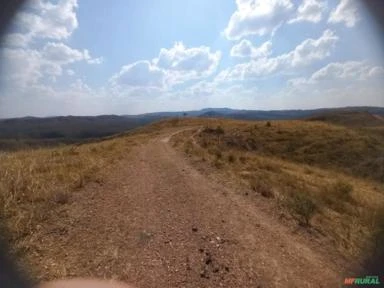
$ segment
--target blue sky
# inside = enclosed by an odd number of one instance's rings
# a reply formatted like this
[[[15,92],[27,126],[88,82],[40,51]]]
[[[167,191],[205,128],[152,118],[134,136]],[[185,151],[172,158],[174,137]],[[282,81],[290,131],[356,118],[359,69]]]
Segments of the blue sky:
[[[384,106],[384,54],[382,32],[375,26],[372,18],[358,0],[302,0],[209,0],[143,0],[139,1],[129,0],[59,0],[54,1],[30,0],[17,14],[8,32],[2,39],[0,49],[1,72],[0,85],[0,117],[67,115],[132,114],[150,112],[198,109],[208,107],[225,107],[249,109],[298,109],[366,105]]]

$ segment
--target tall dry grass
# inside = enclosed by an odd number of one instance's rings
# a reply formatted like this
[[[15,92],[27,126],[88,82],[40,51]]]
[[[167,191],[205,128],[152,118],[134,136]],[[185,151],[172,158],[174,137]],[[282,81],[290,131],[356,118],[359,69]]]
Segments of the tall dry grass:
[[[31,234],[45,219],[52,209],[59,205],[64,205],[71,201],[71,194],[91,181],[103,182],[103,171],[124,155],[128,153],[135,143],[133,137],[125,137],[108,140],[98,143],[94,143],[77,146],[73,145],[58,148],[29,150],[0,154],[0,208],[2,221],[6,226],[12,241],[18,241]]]
[[[376,160],[384,150],[384,146],[371,134],[361,129],[351,129],[318,122],[294,121],[248,121],[221,120],[205,122],[201,120],[199,124],[206,128],[192,138],[194,131],[188,131],[174,137],[173,142],[175,146],[198,161],[212,166],[227,178],[231,177],[250,190],[245,195],[260,195],[275,202],[277,207],[289,215],[299,223],[321,233],[331,240],[339,250],[348,255],[367,255],[368,251],[374,252],[379,248],[378,241],[384,237],[384,178],[380,178],[383,172],[374,165],[384,165]],[[225,130],[219,142],[215,131],[219,125]]]

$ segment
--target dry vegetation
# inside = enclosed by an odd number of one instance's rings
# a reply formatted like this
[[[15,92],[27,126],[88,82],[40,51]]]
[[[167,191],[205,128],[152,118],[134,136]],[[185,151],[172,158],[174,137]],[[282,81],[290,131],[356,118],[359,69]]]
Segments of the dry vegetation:
[[[279,209],[310,231],[314,230],[333,241],[336,247],[349,255],[357,255],[378,249],[380,241],[384,240],[384,138],[382,127],[368,128],[349,128],[313,121],[242,121],[207,119],[174,119],[156,123],[129,133],[95,143],[65,146],[52,149],[38,149],[0,154],[0,215],[9,230],[14,252],[21,256],[28,251],[34,234],[51,213],[70,202],[72,194],[91,181],[103,182],[103,170],[125,156],[134,145],[151,138],[165,128],[192,126],[196,128],[175,135],[172,139],[174,146],[206,165],[235,180],[246,188],[245,197],[251,199],[260,195],[268,201],[273,201]]]
[[[1,223],[5,224],[9,234],[7,240],[12,243],[12,252],[23,258],[24,254],[31,248],[34,241],[34,235],[50,216],[51,214],[56,213],[67,204],[71,203],[71,199],[74,192],[78,191],[88,183],[92,181],[102,184],[104,180],[104,172],[117,161],[125,157],[134,146],[141,141],[147,140],[153,131],[145,127],[143,131],[139,129],[134,132],[116,137],[112,137],[103,141],[81,145],[70,145],[57,148],[33,149],[9,153],[0,153],[0,211]]]
[[[371,128],[348,128],[320,122],[306,121],[260,121],[254,122],[223,120],[212,120],[208,122],[201,120],[199,130],[185,132],[174,137],[174,145],[204,165],[208,164],[221,173],[238,181],[249,190],[244,194],[250,198],[260,195],[275,202],[276,206],[310,231],[316,231],[331,240],[339,250],[348,255],[356,256],[362,253],[366,256],[367,251],[376,251],[384,234],[384,156],[383,133],[372,133]]]

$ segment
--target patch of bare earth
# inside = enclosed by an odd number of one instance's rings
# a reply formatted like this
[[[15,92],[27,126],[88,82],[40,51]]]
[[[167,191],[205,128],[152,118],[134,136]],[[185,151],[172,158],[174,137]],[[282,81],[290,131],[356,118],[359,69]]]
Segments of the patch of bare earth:
[[[137,146],[111,170],[106,172],[107,176],[104,182],[90,184],[73,195],[68,203],[51,215],[45,225],[35,237],[34,242],[39,243],[39,249],[32,248],[28,258],[40,280],[47,280],[70,277],[97,277],[118,279],[139,287],[336,287],[340,286],[344,281],[343,260],[337,259],[311,244],[308,239],[292,232],[292,229],[268,214],[268,206],[247,201],[219,179],[211,179],[190,165],[185,156],[173,149],[168,142],[171,132],[159,136],[144,144]]]

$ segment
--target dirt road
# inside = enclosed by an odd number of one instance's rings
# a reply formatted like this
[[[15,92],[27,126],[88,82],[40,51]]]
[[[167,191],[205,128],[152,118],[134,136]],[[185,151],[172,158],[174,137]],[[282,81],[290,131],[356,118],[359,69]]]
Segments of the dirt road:
[[[330,287],[340,287],[344,279],[339,268],[327,255],[316,252],[287,228],[251,203],[226,187],[218,180],[214,182],[192,167],[186,158],[172,148],[168,141],[170,137],[170,131],[134,148],[130,157],[118,164],[116,170],[107,172],[109,176],[103,185],[91,184],[75,195],[69,208],[63,211],[71,221],[45,238],[45,246],[50,253],[46,269],[64,277],[93,276],[119,279],[140,287]]]

